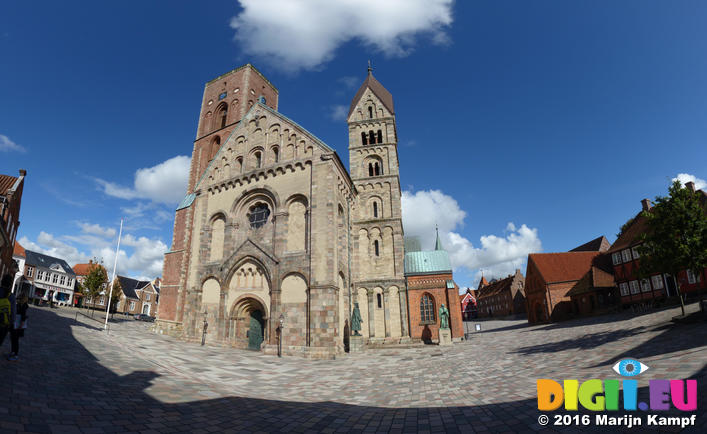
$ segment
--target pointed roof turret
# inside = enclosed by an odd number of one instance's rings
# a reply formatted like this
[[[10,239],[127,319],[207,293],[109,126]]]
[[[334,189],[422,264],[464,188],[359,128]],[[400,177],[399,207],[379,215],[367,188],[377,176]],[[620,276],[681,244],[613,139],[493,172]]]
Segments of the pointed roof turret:
[[[436,224],[436,235],[435,250],[444,250],[441,243],[439,236],[438,228]]]
[[[367,88],[370,88],[373,93],[381,102],[390,113],[394,115],[393,95],[373,76],[370,61],[368,62],[368,73],[366,78],[352,100],[348,114],[349,117],[356,106]]]

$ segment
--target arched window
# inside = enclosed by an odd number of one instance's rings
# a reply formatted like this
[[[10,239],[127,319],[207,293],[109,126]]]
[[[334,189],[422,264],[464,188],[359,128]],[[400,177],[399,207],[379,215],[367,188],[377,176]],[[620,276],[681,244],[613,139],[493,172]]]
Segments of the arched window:
[[[368,109],[369,119],[372,119],[373,117],[373,111],[372,107],[369,106]]]
[[[382,296],[379,292],[377,295],[377,306],[378,308],[382,308]]]
[[[374,242],[374,250],[375,256],[379,256],[380,251],[379,246],[379,242],[380,241],[376,240]]]
[[[362,145],[367,145],[368,143],[367,136],[368,135],[364,132],[361,133],[362,139]]]
[[[224,107],[220,114],[220,128],[222,128],[226,126],[227,118],[227,113],[228,111],[227,106],[224,106]]]
[[[378,206],[377,202],[373,202],[373,217],[378,217]]]
[[[238,173],[241,173],[243,168],[243,159],[242,157],[238,157],[236,160],[236,169]]]
[[[254,156],[255,158],[255,168],[260,168],[262,163],[262,156],[260,152],[255,152]]]
[[[380,165],[377,161],[374,166],[374,174],[377,176],[381,175]]]
[[[250,208],[248,215],[248,219],[251,227],[255,229],[262,227],[266,223],[270,213],[268,206],[262,203],[259,203]]]
[[[374,174],[373,164],[371,163],[370,162],[368,166],[369,172],[369,176],[373,176]]]
[[[374,144],[376,143],[375,139],[375,135],[373,131],[369,131],[369,144]]]
[[[276,147],[273,148],[274,161],[275,163],[279,162],[279,149]]]
[[[381,131],[380,128],[377,132],[377,143],[383,143],[382,129]]]
[[[218,151],[220,147],[220,137],[216,136],[212,142],[210,152],[210,161],[215,156]]]
[[[421,322],[426,323],[435,323],[435,313],[434,304],[432,299],[429,295],[425,294],[421,299],[420,304],[420,314]]]

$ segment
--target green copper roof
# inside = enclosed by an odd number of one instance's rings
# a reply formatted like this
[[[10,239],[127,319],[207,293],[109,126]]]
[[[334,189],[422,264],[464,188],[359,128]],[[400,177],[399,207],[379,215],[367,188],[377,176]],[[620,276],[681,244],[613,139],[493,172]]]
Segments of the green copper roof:
[[[194,193],[190,193],[185,196],[185,197],[178,206],[176,210],[178,210],[189,207],[193,202],[196,196]]]
[[[445,273],[451,273],[452,269],[448,254],[445,250],[436,250],[434,251],[429,251],[409,252],[405,254],[404,261],[404,275],[424,274]]]
[[[447,280],[446,283],[446,288],[449,289],[454,289],[455,287],[454,281],[452,280]]]

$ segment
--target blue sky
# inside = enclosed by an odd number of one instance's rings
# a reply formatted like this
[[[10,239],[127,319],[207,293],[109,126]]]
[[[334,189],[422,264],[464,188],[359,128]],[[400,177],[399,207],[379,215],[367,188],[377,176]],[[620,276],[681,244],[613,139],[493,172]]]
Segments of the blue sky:
[[[280,89],[280,110],[325,141],[348,163],[347,128],[341,114],[365,76],[367,59],[373,60],[374,74],[395,96],[406,234],[421,235],[430,248],[437,222],[456,269],[455,279],[462,286],[476,285],[481,268],[487,276],[502,276],[524,266],[528,252],[565,251],[603,234],[612,242],[621,225],[639,210],[641,198],[665,194],[671,178],[707,180],[707,3],[696,1],[667,2],[653,1],[408,1],[306,2],[246,0],[198,2],[47,2],[5,2],[0,10],[0,173],[16,175],[19,168],[28,169],[18,237],[26,247],[63,257],[73,264],[97,255],[111,265],[120,216],[127,218],[119,271],[135,277],[154,277],[161,273],[162,255],[171,243],[174,204],[182,195],[205,81],[250,61]]]

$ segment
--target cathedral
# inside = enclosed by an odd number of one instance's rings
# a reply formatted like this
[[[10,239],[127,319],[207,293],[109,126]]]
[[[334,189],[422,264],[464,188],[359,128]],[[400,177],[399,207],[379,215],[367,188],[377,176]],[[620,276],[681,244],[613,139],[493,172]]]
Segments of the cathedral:
[[[157,326],[159,331],[206,343],[254,349],[274,354],[281,338],[282,354],[316,358],[333,358],[347,350],[351,310],[357,302],[361,313],[363,338],[368,344],[409,342],[408,296],[404,271],[404,250],[395,112],[392,96],[370,71],[353,98],[348,112],[349,150],[349,171],[334,150],[307,130],[278,111],[278,90],[252,65],[246,64],[206,83],[194,145],[187,194],[176,210],[172,245],[165,257]]]

